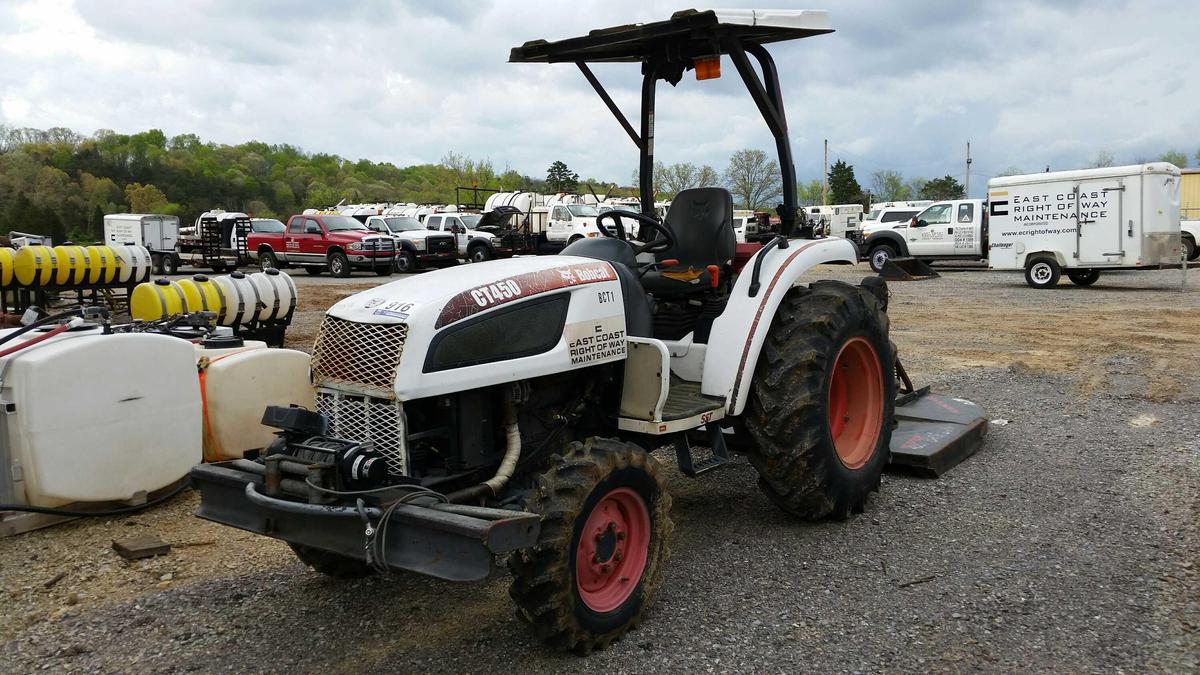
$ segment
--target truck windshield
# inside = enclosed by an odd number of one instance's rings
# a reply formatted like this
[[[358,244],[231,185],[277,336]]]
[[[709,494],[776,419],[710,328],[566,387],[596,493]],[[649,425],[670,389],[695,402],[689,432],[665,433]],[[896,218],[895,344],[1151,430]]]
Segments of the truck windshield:
[[[365,230],[368,229],[365,225],[352,217],[337,215],[327,215],[321,217],[327,230],[331,231]]]
[[[865,220],[875,221],[879,219],[882,209],[876,208],[877,209],[872,209],[866,217]]]
[[[384,219],[389,230],[393,232],[421,230],[425,229],[417,219],[409,217],[389,217]]]
[[[459,215],[460,218],[465,226],[469,229],[475,229],[482,217],[478,215]]]
[[[588,205],[569,205],[567,208],[573,216],[592,217],[599,215],[595,207]]]

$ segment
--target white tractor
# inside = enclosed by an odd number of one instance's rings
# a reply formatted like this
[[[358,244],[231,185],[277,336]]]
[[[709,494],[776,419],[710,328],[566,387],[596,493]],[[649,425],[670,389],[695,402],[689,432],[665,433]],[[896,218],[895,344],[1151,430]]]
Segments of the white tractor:
[[[874,279],[859,286],[833,281],[799,284],[802,275],[820,263],[855,264],[856,248],[843,239],[790,238],[797,214],[794,188],[785,192],[780,235],[762,246],[739,275],[734,273],[733,203],[726,189],[702,188],[680,192],[662,221],[648,200],[637,214],[611,211],[600,216],[602,236],[577,240],[558,255],[500,260],[408,278],[346,298],[328,310],[313,349],[311,368],[317,411],[269,407],[263,421],[281,429],[278,440],[254,458],[196,467],[192,475],[202,492],[199,516],[287,541],[301,559],[320,572],[345,577],[400,570],[460,581],[485,579],[508,568],[518,614],[549,645],[582,653],[605,647],[641,619],[661,581],[673,526],[664,470],[653,451],[673,447],[679,470],[692,477],[729,463],[732,452],[747,456],[767,497],[789,514],[808,519],[845,518],[862,510],[887,464],[899,405],[932,398],[947,409],[960,400],[898,392],[895,347],[889,342],[886,285]],[[606,101],[640,151],[641,195],[652,195],[654,90],[659,79],[676,85],[689,69],[703,80],[717,75],[722,53],[733,63],[776,138],[784,186],[796,186],[777,72],[763,44],[832,32],[825,11],[685,11],[665,21],[614,28],[559,42],[534,41],[512,50],[511,62],[575,62]],[[592,62],[638,62],[644,74],[640,132],[620,114],[587,65]],[[947,437],[972,450],[980,429]],[[637,219],[641,238],[630,238],[621,222]]]

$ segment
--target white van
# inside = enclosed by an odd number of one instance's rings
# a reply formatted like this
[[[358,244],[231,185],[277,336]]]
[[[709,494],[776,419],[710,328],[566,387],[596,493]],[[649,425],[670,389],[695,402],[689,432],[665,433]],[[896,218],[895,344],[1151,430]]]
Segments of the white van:
[[[1181,252],[1180,205],[1180,170],[1172,164],[1158,163],[994,178],[988,184],[990,227],[988,259],[991,270],[1025,270],[1027,284],[1038,289],[1055,286],[1064,270],[1073,283],[1087,287],[1097,280],[1102,270],[1132,270],[1179,264]]]

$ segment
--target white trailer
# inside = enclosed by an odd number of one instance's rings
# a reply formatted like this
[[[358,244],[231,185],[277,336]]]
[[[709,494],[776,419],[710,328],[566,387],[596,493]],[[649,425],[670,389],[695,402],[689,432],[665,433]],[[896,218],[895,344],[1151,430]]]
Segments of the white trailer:
[[[103,236],[106,244],[129,245],[143,246],[153,253],[175,250],[179,234],[179,220],[177,216],[156,214],[107,214],[103,220]]]
[[[1174,165],[1161,163],[992,178],[988,185],[990,229],[988,259],[991,270],[1024,270],[1030,287],[1042,288],[1055,286],[1064,270],[1076,285],[1087,286],[1095,282],[1102,270],[1135,270],[1180,264],[1180,171]]]
[[[817,231],[826,235],[846,238],[848,232],[858,232],[864,211],[862,204],[842,204],[840,205],[823,205],[803,207],[803,211],[809,222],[815,226]]]

